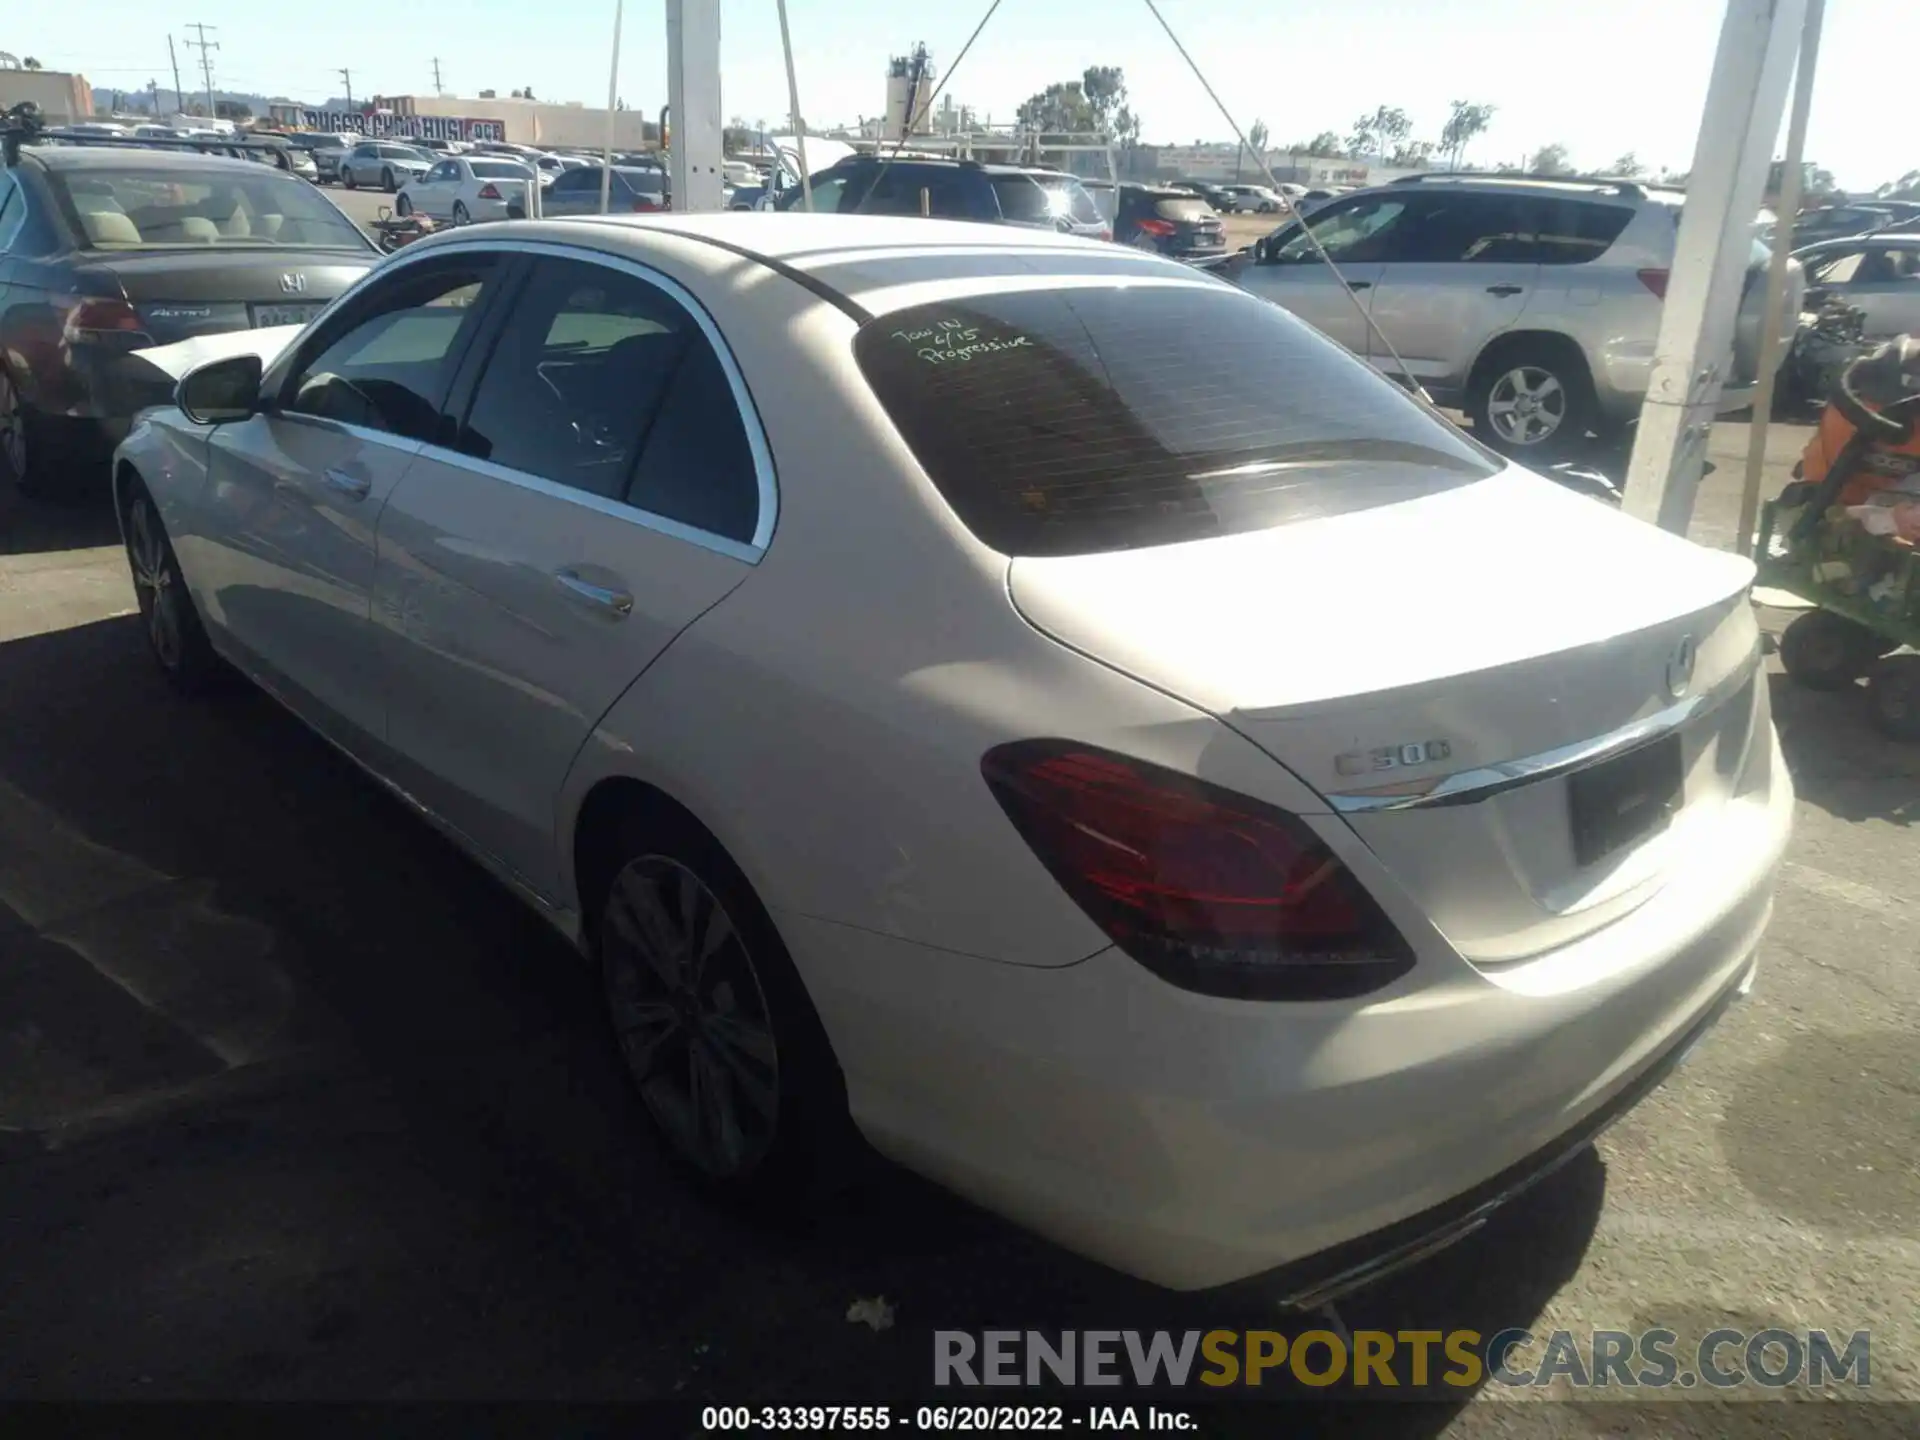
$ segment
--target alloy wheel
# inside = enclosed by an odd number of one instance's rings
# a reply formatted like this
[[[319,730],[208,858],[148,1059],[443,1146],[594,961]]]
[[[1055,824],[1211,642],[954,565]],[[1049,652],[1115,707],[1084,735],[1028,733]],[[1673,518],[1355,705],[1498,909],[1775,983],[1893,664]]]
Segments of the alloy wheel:
[[[164,536],[150,500],[143,495],[134,500],[129,512],[127,544],[139,606],[147,627],[149,640],[160,663],[169,670],[179,669],[184,655],[183,629],[179,606],[182,601]]]
[[[743,936],[720,900],[694,871],[670,857],[651,855],[631,861],[612,882],[600,945],[607,999],[622,1052],[645,1105],[677,1150],[702,1171],[720,1180],[745,1175],[757,1166],[775,1142],[781,1105],[779,1054],[765,993]]]
[[[1553,373],[1539,366],[1520,366],[1510,370],[1495,380],[1488,393],[1487,412],[1489,420],[1501,439],[1515,446],[1539,445],[1557,433],[1567,418],[1569,399],[1565,386]]]
[[[26,474],[27,458],[27,443],[24,418],[20,401],[9,377],[0,372],[0,455],[16,482]]]

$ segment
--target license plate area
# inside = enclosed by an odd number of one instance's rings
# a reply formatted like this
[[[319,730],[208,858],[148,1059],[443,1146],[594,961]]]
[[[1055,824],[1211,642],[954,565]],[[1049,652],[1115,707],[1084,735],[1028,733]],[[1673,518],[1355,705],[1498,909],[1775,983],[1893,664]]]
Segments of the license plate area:
[[[1666,828],[1680,804],[1683,787],[1681,736],[1671,734],[1573,774],[1567,781],[1574,857],[1580,867],[1591,865]]]
[[[322,303],[309,302],[285,304],[257,304],[250,306],[254,328],[267,328],[289,325],[304,325],[324,308]]]

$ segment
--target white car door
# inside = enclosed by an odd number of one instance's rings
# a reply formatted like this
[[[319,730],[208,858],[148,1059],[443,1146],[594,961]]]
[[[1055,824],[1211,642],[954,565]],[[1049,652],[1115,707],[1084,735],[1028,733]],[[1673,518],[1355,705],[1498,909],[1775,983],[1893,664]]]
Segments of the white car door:
[[[425,176],[408,187],[414,209],[437,221],[450,218],[452,205],[459,192],[459,165],[451,160],[441,160],[431,167]]]
[[[494,262],[489,256],[439,255],[392,263],[268,370],[260,414],[218,428],[210,438],[202,574],[211,620],[222,629],[244,665],[317,727],[356,750],[385,734],[385,697],[369,619],[374,578],[375,538],[382,511],[423,442],[437,431],[440,410]]]
[[[1363,359],[1368,353],[1370,332],[1366,314],[1384,266],[1379,261],[1393,229],[1406,210],[1406,195],[1370,191],[1327,206],[1308,219],[1282,228],[1256,246],[1252,262],[1242,269],[1238,282],[1251,293],[1275,303],[1307,321]],[[1339,269],[1337,276],[1321,258],[1320,247]],[[1303,226],[1312,226],[1311,240]]]
[[[734,365],[712,323],[680,287],[638,265],[537,244],[498,339],[465,365],[448,408],[462,417],[448,445],[424,448],[390,502],[380,528],[375,618],[393,642],[387,733],[398,781],[538,894],[556,893],[555,802],[572,762],[602,716],[676,635],[748,577],[771,532],[774,506],[770,454]]]

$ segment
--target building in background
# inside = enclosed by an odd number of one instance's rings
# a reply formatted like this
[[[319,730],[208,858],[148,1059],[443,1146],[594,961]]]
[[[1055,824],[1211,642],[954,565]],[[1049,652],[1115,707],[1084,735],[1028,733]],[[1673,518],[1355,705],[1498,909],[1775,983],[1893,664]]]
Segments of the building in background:
[[[65,125],[91,119],[95,113],[91,87],[82,75],[42,69],[31,70],[0,65],[0,111],[30,100],[39,106],[44,120],[48,125]]]
[[[931,101],[937,82],[936,73],[924,44],[917,44],[911,54],[892,58],[888,68],[885,113],[879,138],[896,141],[911,135],[928,135],[933,133]]]
[[[490,139],[541,147],[600,148],[607,140],[608,111],[574,102],[552,103],[515,97],[406,96],[376,96],[367,106],[350,109],[330,105],[316,109],[275,105],[274,120],[310,129],[467,140]],[[628,109],[613,111],[613,148],[633,151],[657,142],[657,127],[647,123],[642,111]]]

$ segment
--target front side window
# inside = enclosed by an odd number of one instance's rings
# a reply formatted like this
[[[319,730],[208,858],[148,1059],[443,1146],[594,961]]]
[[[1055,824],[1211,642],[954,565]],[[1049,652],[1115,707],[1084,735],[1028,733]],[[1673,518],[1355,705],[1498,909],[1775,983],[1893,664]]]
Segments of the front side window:
[[[1381,259],[1395,242],[1394,232],[1407,212],[1407,201],[1399,196],[1367,196],[1355,201],[1328,208],[1307,221],[1288,228],[1275,238],[1272,260],[1277,264],[1318,262],[1319,256],[1312,241],[1316,239],[1335,262],[1360,263]],[[1310,225],[1312,238],[1305,232]]]
[[[457,179],[457,168],[450,162],[441,162],[433,167],[424,178],[427,183],[443,183]]]
[[[409,265],[372,283],[315,338],[281,390],[281,407],[286,413],[326,418],[414,440],[433,439],[454,367],[470,333],[481,295],[495,269],[492,256],[460,256]]]
[[[1831,285],[1852,283],[1865,258],[1864,249],[1833,252],[1822,256],[1807,266],[1807,278],[1811,283]]]
[[[1183,286],[1010,292],[919,306],[869,321],[856,338],[855,353],[863,375],[929,478],[958,517],[984,544],[1010,556],[1074,555],[1190,541],[1390,504],[1468,484],[1497,472],[1499,463],[1388,381],[1279,308],[1229,287]]]
[[[629,272],[581,260],[540,258],[490,357],[462,429],[458,447],[467,454],[739,541],[751,540],[758,512],[757,474],[742,418],[720,360],[694,317],[663,289]]]

